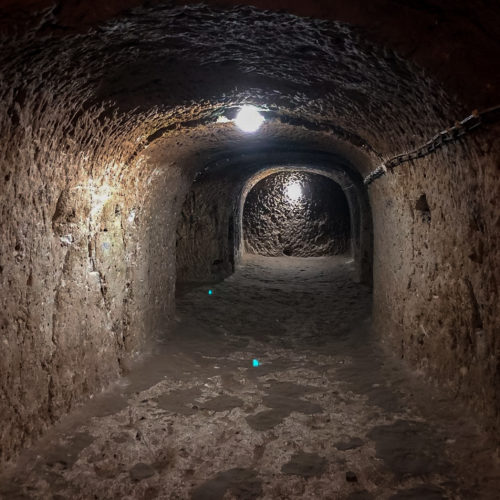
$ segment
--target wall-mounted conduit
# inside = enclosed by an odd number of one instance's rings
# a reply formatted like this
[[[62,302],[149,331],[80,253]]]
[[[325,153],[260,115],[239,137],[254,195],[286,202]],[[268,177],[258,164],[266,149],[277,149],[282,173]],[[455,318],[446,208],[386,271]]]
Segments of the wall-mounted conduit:
[[[365,177],[364,184],[368,186],[373,182],[387,173],[389,169],[391,170],[400,165],[409,161],[424,157],[434,153],[445,145],[456,141],[484,124],[492,123],[500,119],[500,105],[498,105],[479,112],[476,110],[470,115],[453,126],[437,134],[431,139],[419,147],[409,152],[397,155],[382,164]]]

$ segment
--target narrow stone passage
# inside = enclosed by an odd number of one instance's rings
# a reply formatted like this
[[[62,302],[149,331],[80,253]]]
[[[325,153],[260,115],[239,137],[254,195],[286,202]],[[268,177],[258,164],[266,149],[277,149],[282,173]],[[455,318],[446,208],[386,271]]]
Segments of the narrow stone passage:
[[[178,291],[175,332],[153,347],[154,353],[140,366],[134,367],[123,383],[67,417],[44,437],[37,447],[23,453],[14,470],[6,470],[0,482],[1,498],[108,499],[277,499],[387,499],[493,498],[500,489],[500,475],[490,459],[494,451],[463,410],[455,405],[454,394],[438,393],[388,354],[370,331],[370,288],[352,282],[353,264],[346,257],[278,258],[247,256],[235,274],[219,284],[198,286]]]

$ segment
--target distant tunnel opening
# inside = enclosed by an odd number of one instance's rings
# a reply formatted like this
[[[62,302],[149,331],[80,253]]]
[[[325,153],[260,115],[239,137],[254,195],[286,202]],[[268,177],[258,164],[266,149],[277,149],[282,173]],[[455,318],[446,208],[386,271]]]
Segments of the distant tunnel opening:
[[[243,218],[243,228],[244,248],[246,252],[266,256],[279,256],[312,257],[343,254],[350,250],[350,218],[348,202],[340,186],[332,180],[322,175],[298,172],[279,172],[268,176],[257,183],[248,194],[244,205]]]

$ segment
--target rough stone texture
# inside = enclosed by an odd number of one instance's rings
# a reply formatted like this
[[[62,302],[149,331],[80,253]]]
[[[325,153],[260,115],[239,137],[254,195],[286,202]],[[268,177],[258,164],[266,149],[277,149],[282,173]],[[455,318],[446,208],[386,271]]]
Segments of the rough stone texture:
[[[433,377],[436,383],[445,384],[455,395],[466,397],[480,415],[499,419],[500,385],[499,303],[500,251],[500,207],[498,203],[500,196],[500,162],[491,163],[492,158],[500,158],[499,140],[487,136],[475,139],[473,149],[462,146],[442,152],[427,160],[400,170],[374,187],[371,195],[374,213],[375,252],[379,261],[374,270],[377,291],[374,295],[374,311],[387,311],[374,316],[377,329],[391,339],[399,354]],[[386,269],[391,269],[393,277],[387,281]],[[427,204],[421,203],[424,195]]]
[[[177,228],[177,256],[176,265],[177,279],[178,283],[193,281],[210,281],[223,279],[234,271],[234,218],[233,214],[234,186],[229,179],[219,176],[195,183],[186,197],[181,213]]]
[[[403,362],[382,348],[380,340],[370,332],[371,289],[353,282],[354,267],[344,256],[316,258],[274,258],[246,255],[233,276],[212,287],[216,293],[209,297],[206,286],[193,287],[179,296],[175,331],[156,352],[120,384],[56,426],[36,448],[23,452],[17,466],[0,472],[0,495],[6,498],[59,499],[223,499],[315,500],[348,499],[497,499],[500,486],[500,464],[495,459],[495,443],[475,425],[474,420],[450,391],[432,389]],[[259,414],[273,411],[282,413],[265,427],[251,425]],[[262,362],[258,368],[251,365],[255,356]]]
[[[245,7],[226,10],[200,6],[148,5],[98,27],[93,20],[108,18],[108,13],[89,21],[95,28],[75,35],[74,25],[57,21],[72,18],[72,7],[64,1],[61,8],[37,12],[35,16],[10,8],[9,26],[24,25],[18,36],[4,36],[0,58],[0,183],[0,224],[1,340],[0,370],[1,462],[7,459],[83,398],[100,390],[128,366],[135,353],[143,349],[146,337],[167,331],[174,304],[176,225],[190,182],[217,157],[223,162],[215,169],[228,186],[219,199],[216,191],[201,206],[228,215],[214,200],[231,200],[238,230],[238,200],[248,178],[237,176],[233,152],[245,154],[255,146],[282,151],[281,160],[268,167],[287,165],[292,153],[312,154],[327,151],[343,158],[339,169],[358,179],[385,158],[409,149],[466,114],[476,102],[475,91],[458,104],[452,95],[454,86],[443,88],[416,66],[366,38],[360,30],[338,22],[302,18]],[[430,158],[404,166],[369,188],[374,230],[374,319],[378,331],[410,361],[469,402],[498,427],[500,411],[499,380],[499,218],[498,127],[491,126]],[[491,105],[498,74],[498,7],[471,2],[488,22],[471,23],[468,9],[423,9],[421,31],[449,22],[450,39],[454,26],[471,28],[470,49],[492,74],[485,78],[480,101]],[[405,31],[398,34],[407,54],[431,52],[428,68],[452,72],[449,80],[476,86],[477,74],[467,66],[441,64],[453,55],[432,42],[415,47]],[[251,138],[235,130],[232,123],[216,123],[218,116],[231,113],[244,101],[264,107],[268,123]],[[229,248],[226,252],[202,240],[197,245],[211,249],[202,268],[211,272],[213,263],[223,255],[222,274],[230,272],[229,226],[224,219],[219,227]],[[382,3],[384,10],[394,10],[392,4]]]
[[[210,281],[219,280],[231,274],[244,252],[243,231],[243,216],[244,202],[248,194],[259,181],[268,176],[280,172],[301,172],[323,176],[328,185],[329,178],[342,187],[348,202],[351,222],[351,248],[357,271],[357,280],[370,284],[372,277],[372,224],[367,195],[362,185],[361,178],[346,158],[338,156],[342,145],[316,132],[300,133],[311,141],[315,140],[324,150],[322,155],[301,151],[305,146],[297,142],[290,144],[287,152],[280,151],[284,137],[288,142],[293,134],[293,127],[273,124],[269,124],[265,134],[268,139],[255,145],[252,150],[237,154],[225,154],[208,163],[193,184],[182,209],[177,231],[177,283]],[[342,153],[348,157],[353,153],[347,150]],[[356,157],[360,164],[364,164],[362,157]],[[238,146],[232,137],[231,147]],[[324,153],[329,149],[333,150],[328,154]]]
[[[205,3],[221,7],[251,5],[264,9],[290,13],[301,16],[345,22],[361,28],[366,36],[378,45],[386,46],[435,75],[471,106],[488,106],[497,98],[500,81],[500,63],[497,58],[500,42],[498,4],[483,0],[472,0],[458,4],[455,0],[428,0],[424,2],[396,2],[389,0],[373,0],[368,3],[364,0],[310,0],[306,2],[299,0],[209,0]],[[0,19],[0,30],[10,33],[36,26],[42,33],[53,32],[63,35],[76,32],[82,32],[135,6],[143,4],[143,0],[109,0],[104,4],[99,0],[88,0],[77,4],[72,0],[0,0],[0,8],[5,9]],[[162,0],[170,5],[195,3],[199,0]],[[41,22],[48,10],[50,14],[48,23]]]
[[[350,234],[349,206],[340,186],[329,179],[321,176],[294,172],[290,173],[283,172],[271,175],[257,183],[247,195],[244,207],[243,220],[243,230],[246,250],[260,255],[275,256],[283,255],[305,257],[342,254],[349,250]],[[291,185],[301,190],[295,197],[288,192]]]

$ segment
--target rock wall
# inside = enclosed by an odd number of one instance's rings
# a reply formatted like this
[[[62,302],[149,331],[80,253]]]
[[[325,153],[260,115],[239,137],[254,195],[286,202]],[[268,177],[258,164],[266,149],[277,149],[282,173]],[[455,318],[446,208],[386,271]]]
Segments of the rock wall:
[[[133,298],[142,294],[135,285],[146,278],[142,261],[145,248],[138,243],[148,237],[129,214],[143,202],[135,192],[114,187],[113,178],[116,172],[93,174],[81,164],[80,151],[71,151],[62,134],[50,141],[50,147],[40,146],[39,130],[33,128],[33,115],[25,110],[23,136],[4,136],[4,145],[10,153],[2,168],[1,222],[2,246],[0,261],[2,354],[0,364],[1,459],[8,459],[20,445],[27,443],[84,397],[104,387],[121,372],[126,361],[139,346],[144,329],[141,307]],[[62,116],[64,103],[57,106]]]
[[[201,179],[193,184],[187,196],[183,206],[177,228],[176,276],[179,283],[191,282],[219,281],[234,272],[235,222],[234,218],[236,197],[234,184],[225,176],[215,176]]]
[[[479,419],[485,416],[490,425],[498,427],[500,415],[500,299],[498,286],[500,275],[500,183],[500,151],[497,138],[499,130],[497,126],[464,143],[449,148],[426,159],[401,167],[393,174],[381,179],[370,188],[374,217],[375,252],[374,267],[374,318],[377,331],[392,344],[394,351],[425,373],[473,406]]]
[[[462,105],[426,73],[384,47],[379,47],[349,25],[248,8],[221,9],[152,3],[88,31],[60,22],[61,8],[41,9],[31,19],[21,10],[19,34],[3,36],[0,57],[0,231],[0,343],[0,462],[7,460],[74,405],[109,384],[145,346],[146,338],[166,332],[173,312],[177,221],[191,180],[209,166],[210,155],[239,148],[246,154],[261,147],[265,137],[268,152],[280,148],[284,159],[293,146],[310,156],[342,140],[370,160],[363,164],[353,163],[360,178],[385,158],[408,150],[464,116],[476,104],[475,93]],[[498,349],[499,215],[498,128],[489,127],[427,159],[417,161],[378,181],[369,189],[374,223],[374,318],[378,331],[404,356],[498,423],[500,412]],[[188,202],[205,214],[198,222],[184,217],[177,234],[196,234],[179,246],[179,274],[195,279],[210,274],[222,259],[221,276],[231,271],[231,214],[244,183],[229,159],[212,188],[206,179],[207,192]],[[486,51],[478,51],[489,74],[480,87],[484,103],[495,93],[498,62],[497,11],[483,9],[493,28],[474,27],[465,39],[470,49],[479,38]],[[253,138],[238,132],[228,120],[241,102],[265,107],[267,123]],[[435,62],[428,67],[458,68],[450,80],[477,87],[459,56],[455,65],[442,65],[443,52],[420,47]],[[467,14],[452,7],[462,26],[471,27]],[[410,54],[415,43],[403,32],[399,37]],[[440,29],[428,12],[424,26]],[[201,248],[206,255],[197,261],[191,254]],[[70,2],[64,2],[64,14],[71,18]],[[211,232],[204,224],[219,221]]]
[[[349,209],[346,198],[339,185],[327,178],[313,174],[280,172],[267,177],[256,184],[248,194],[245,203],[243,217],[243,228],[246,250],[251,253],[270,256],[288,256],[305,257],[342,254],[350,249],[350,224]]]
[[[61,55],[59,44],[28,39],[6,46],[2,56],[0,87],[0,147],[4,153],[0,159],[0,288],[0,341],[2,346],[0,360],[0,463],[13,458],[20,447],[28,445],[45,429],[80,402],[105,388],[128,368],[144,349],[147,341],[160,327],[164,332],[173,309],[175,259],[165,259],[165,250],[175,256],[175,233],[168,226],[175,227],[177,220],[175,200],[165,193],[164,183],[175,183],[182,190],[179,171],[172,167],[159,171],[139,154],[141,144],[134,138],[144,136],[145,121],[130,115],[117,116],[110,107],[89,103],[92,88],[80,70],[85,61],[77,56],[80,44],[68,42],[65,55]]]

